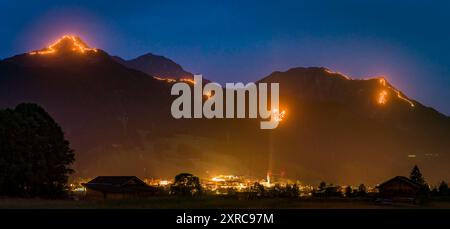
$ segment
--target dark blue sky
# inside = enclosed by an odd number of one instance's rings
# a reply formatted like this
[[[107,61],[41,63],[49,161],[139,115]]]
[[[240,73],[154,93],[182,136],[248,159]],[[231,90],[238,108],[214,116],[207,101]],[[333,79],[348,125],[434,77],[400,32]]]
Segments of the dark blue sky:
[[[450,115],[450,1],[386,1],[382,0],[366,1],[241,1],[180,1],[176,2],[162,1],[20,1],[0,0],[0,58],[43,47],[64,33],[78,34],[92,46],[106,50],[110,54],[130,58],[149,52],[166,56],[181,64],[185,69],[194,73],[202,73],[205,77],[221,82],[252,81],[263,77],[276,70],[284,70],[298,66],[323,66],[346,74],[354,78],[365,78],[383,74],[392,83],[411,97]]]

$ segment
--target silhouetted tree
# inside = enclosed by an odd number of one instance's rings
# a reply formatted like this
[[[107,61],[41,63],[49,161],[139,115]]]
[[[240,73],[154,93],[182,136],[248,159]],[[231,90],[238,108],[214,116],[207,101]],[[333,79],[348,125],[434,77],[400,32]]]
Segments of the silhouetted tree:
[[[448,184],[444,181],[442,181],[439,186],[438,189],[439,195],[444,196],[446,196],[450,194]]]
[[[321,182],[317,190],[313,192],[313,195],[317,197],[342,197],[343,194],[339,187],[332,184],[327,185],[325,182]]]
[[[424,178],[420,170],[416,164],[411,171],[410,175],[410,179],[414,182],[421,185],[426,185],[426,183]]]
[[[339,187],[331,185],[329,186],[325,189],[325,196],[328,197],[342,197],[343,193],[342,192],[339,188]]]
[[[431,190],[430,194],[433,196],[439,196],[440,194],[437,187],[435,187]]]
[[[284,191],[282,187],[278,184],[276,184],[271,188],[270,188],[268,193],[269,195],[269,197],[281,197]]]
[[[300,193],[300,189],[297,184],[292,184],[294,185],[288,185],[287,188],[288,196],[294,198],[295,198],[299,197]]]
[[[345,189],[345,196],[348,197],[353,197],[353,190],[351,186],[347,186]]]
[[[367,189],[365,185],[364,184],[360,184],[358,188],[358,196],[363,197],[367,195]]]
[[[20,104],[14,109],[0,110],[0,195],[28,197],[61,197],[67,192],[67,186],[68,176],[72,171],[69,166],[74,160],[74,154],[60,127],[44,109],[35,104]]]
[[[414,182],[422,186],[420,191],[421,195],[427,195],[430,191],[430,189],[423,176],[420,170],[417,165],[415,165],[412,170],[410,174],[410,179]]]
[[[190,195],[192,196],[201,194],[202,190],[199,178],[189,173],[182,173],[175,176],[174,182],[171,187],[171,194],[178,195],[182,195],[186,196]]]
[[[272,188],[268,189],[267,196],[270,197],[274,197],[291,198],[295,198],[299,197],[300,193],[300,191],[299,187],[295,184],[291,185],[292,184],[287,184],[286,186],[282,186],[279,184],[275,184]]]
[[[321,191],[325,191],[325,190],[327,186],[326,182],[322,181],[322,183],[321,181],[318,187],[318,190]]]
[[[251,186],[251,191],[256,192],[258,197],[264,197],[266,193],[265,190],[264,186],[257,182],[256,181],[252,187]]]

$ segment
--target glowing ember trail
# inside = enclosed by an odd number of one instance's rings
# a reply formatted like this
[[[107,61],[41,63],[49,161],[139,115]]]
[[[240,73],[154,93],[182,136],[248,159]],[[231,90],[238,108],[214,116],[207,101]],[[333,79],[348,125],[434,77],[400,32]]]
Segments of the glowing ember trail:
[[[176,79],[169,78],[165,78],[154,76],[152,77],[157,80],[164,81],[171,83],[175,83],[176,81]]]
[[[192,79],[188,78],[174,79],[176,78],[163,77],[153,76],[154,79],[162,81],[165,81],[169,83],[174,83],[180,81],[180,82],[184,82],[192,84],[195,84],[195,81]]]
[[[195,83],[194,79],[186,78],[181,78],[180,81],[189,83],[194,84],[195,84]]]
[[[90,48],[79,38],[75,36],[71,35],[64,35],[64,36],[56,41],[52,44],[48,46],[48,47],[38,51],[34,51],[29,53],[31,55],[35,55],[37,54],[42,55],[51,54],[63,51],[68,51],[68,50],[81,53],[92,52],[97,52],[98,50],[94,48]]]
[[[380,92],[378,99],[378,103],[381,104],[386,104],[387,100],[387,98],[386,98],[388,94],[386,90],[382,90],[384,91]]]
[[[410,100],[403,96],[402,97],[402,93],[398,90],[387,84],[385,79],[383,78],[381,78],[377,81],[384,87],[386,87],[392,90],[397,94],[397,98],[398,98],[408,103],[411,107],[415,107],[414,103]],[[378,99],[378,103],[381,104],[386,104],[387,102],[387,96],[388,94],[386,90],[384,90],[379,94]]]

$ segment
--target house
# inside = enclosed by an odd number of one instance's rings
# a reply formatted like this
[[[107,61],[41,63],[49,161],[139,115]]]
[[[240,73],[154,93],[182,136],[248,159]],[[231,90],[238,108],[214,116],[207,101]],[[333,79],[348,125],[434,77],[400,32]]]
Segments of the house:
[[[144,182],[135,176],[99,176],[92,180],[87,183],[82,184],[86,189],[86,199],[120,199],[139,198],[153,195],[156,193],[157,189],[154,187],[149,186]]]
[[[422,185],[418,184],[406,177],[402,176],[397,176],[383,183],[378,186],[379,192],[379,196],[384,197],[392,198],[394,197],[398,197],[413,198],[418,197],[423,189]]]

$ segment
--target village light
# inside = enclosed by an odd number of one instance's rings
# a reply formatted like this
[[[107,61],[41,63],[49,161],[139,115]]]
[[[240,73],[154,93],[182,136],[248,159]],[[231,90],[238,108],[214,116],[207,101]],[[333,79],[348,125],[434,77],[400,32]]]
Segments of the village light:
[[[221,182],[225,181],[225,179],[220,177],[213,177],[211,180],[215,182]]]
[[[159,183],[159,185],[164,186],[166,186],[170,184],[171,183],[167,180],[161,180]]]

